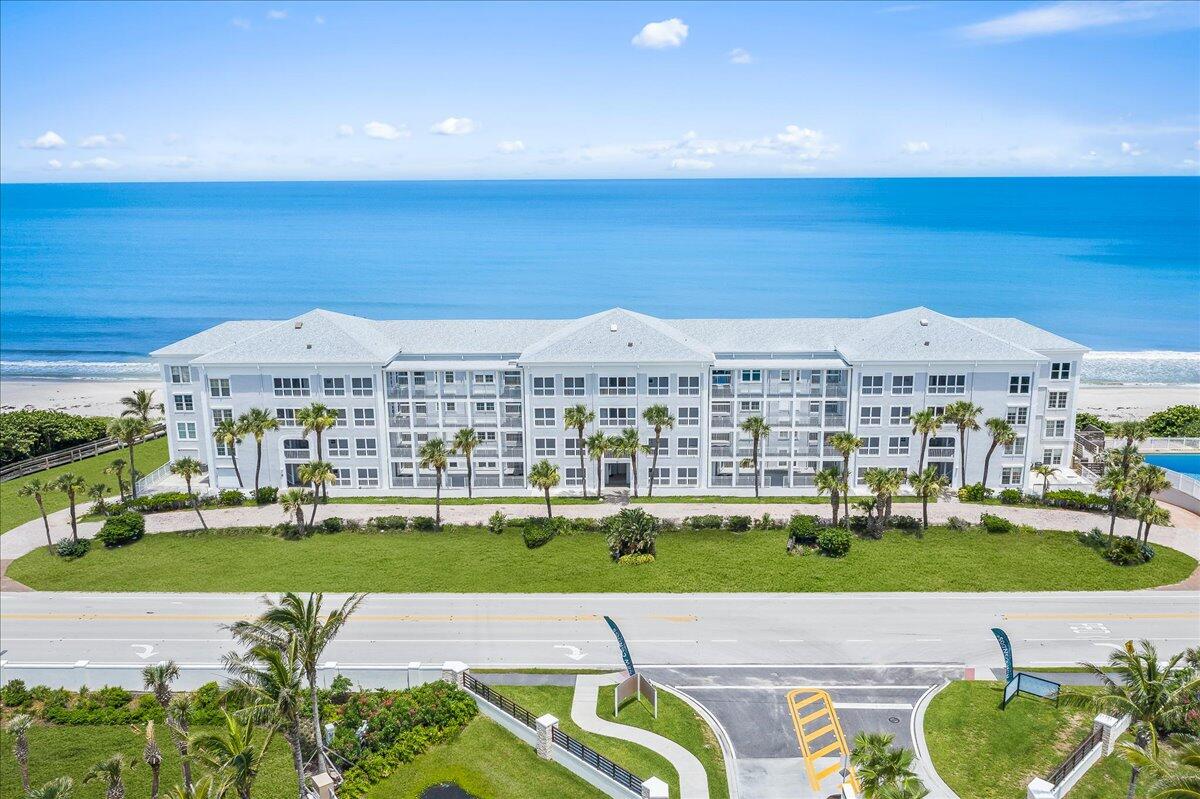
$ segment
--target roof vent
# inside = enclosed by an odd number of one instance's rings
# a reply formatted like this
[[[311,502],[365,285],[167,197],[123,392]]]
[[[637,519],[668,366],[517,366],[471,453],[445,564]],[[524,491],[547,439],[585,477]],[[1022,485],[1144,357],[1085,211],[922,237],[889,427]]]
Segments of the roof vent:
[[[616,324],[612,323],[609,327],[610,332],[617,332],[618,328]]]
[[[927,318],[924,318],[920,319],[919,324],[924,327],[928,327],[929,325],[929,321]]]
[[[308,344],[306,344],[306,349],[311,350],[312,348],[312,344],[310,343]]]
[[[631,341],[630,341],[628,342],[627,343],[627,347],[632,348],[634,345],[635,344]]]
[[[294,324],[294,329],[298,330],[302,329],[303,323],[302,321],[296,321]]]
[[[930,344],[931,343],[927,340],[925,341],[924,342],[924,346],[928,347]]]

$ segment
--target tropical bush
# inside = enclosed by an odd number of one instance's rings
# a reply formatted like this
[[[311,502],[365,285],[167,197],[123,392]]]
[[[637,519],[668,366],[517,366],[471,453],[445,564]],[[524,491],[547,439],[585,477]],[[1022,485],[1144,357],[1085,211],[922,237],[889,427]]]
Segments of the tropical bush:
[[[895,529],[906,531],[915,531],[921,529],[921,521],[913,516],[898,514],[890,516],[890,526]]]
[[[1075,421],[1077,429],[1082,429],[1085,427],[1095,427],[1107,433],[1111,433],[1112,424],[1101,419],[1097,415],[1087,412],[1076,412]]]
[[[1104,552],[1105,559],[1118,566],[1128,566],[1144,564],[1154,557],[1154,551],[1148,544],[1144,544],[1131,536],[1122,536],[1113,540]]]
[[[562,519],[556,519],[541,517],[532,517],[525,519],[522,529],[522,537],[527,548],[534,549],[543,546],[555,537],[561,530],[565,528],[565,524]]]
[[[961,517],[956,516],[952,516],[947,519],[946,525],[949,529],[959,531],[969,530],[973,526],[971,522]]]
[[[849,532],[840,529],[832,528],[822,531],[817,538],[817,547],[821,554],[831,557],[837,558],[845,556],[850,551],[852,538]]]
[[[224,489],[219,492],[216,499],[216,505],[223,507],[234,507],[244,505],[247,499],[246,495],[241,490],[235,489]]]
[[[27,688],[25,682],[19,679],[13,679],[3,685],[0,689],[0,703],[6,708],[23,708],[29,703],[32,698],[32,694]]]
[[[374,517],[369,524],[381,531],[402,531],[406,529],[408,522],[407,517],[396,515]]]
[[[604,530],[611,556],[616,560],[628,555],[656,555],[655,541],[661,529],[658,518],[640,508],[626,508],[604,520]]]
[[[175,491],[140,496],[137,498],[115,503],[111,507],[113,512],[136,511],[140,513],[155,513],[192,508],[192,499],[187,493]]]
[[[714,530],[722,528],[722,518],[718,515],[700,515],[687,517],[684,522],[688,528],[695,530]]]
[[[980,502],[992,496],[993,491],[985,486],[981,483],[977,483],[961,487],[958,492],[958,497],[960,501],[967,502]]]
[[[311,535],[311,531],[305,526],[298,525],[294,522],[289,521],[278,524],[271,528],[271,534],[289,541],[301,540],[307,538]]]
[[[725,528],[733,532],[744,532],[749,530],[752,524],[752,520],[750,516],[742,515],[734,515],[728,517],[725,521]]]
[[[1102,551],[1106,549],[1108,544],[1107,537],[1099,527],[1093,527],[1089,532],[1078,534],[1078,540],[1084,545],[1097,550]]]
[[[345,528],[345,521],[341,517],[331,516],[322,520],[319,526],[319,532],[330,534],[340,532]]]
[[[790,545],[811,545],[815,544],[821,529],[818,517],[811,515],[794,514],[790,519],[787,526]]]
[[[435,517],[421,515],[413,517],[411,526],[413,530],[420,531],[435,531],[439,528]]]
[[[489,532],[499,535],[503,533],[507,522],[507,517],[502,511],[496,510],[489,518],[487,524]]]
[[[91,543],[90,539],[81,539],[75,540],[68,537],[64,537],[57,542],[55,548],[56,553],[61,557],[73,560],[83,557],[90,551]]]
[[[112,419],[105,417],[85,417],[59,411],[39,410],[21,410],[0,413],[0,465],[6,465],[13,462],[105,438],[108,424]]]
[[[102,527],[95,537],[99,541],[107,548],[112,548],[140,540],[145,535],[145,520],[141,514],[127,511],[107,518]]]
[[[870,531],[870,520],[865,516],[859,515],[849,517],[847,523],[850,530],[856,534],[861,535],[867,535]]]
[[[121,687],[107,686],[93,690],[82,688],[77,692],[40,685],[27,689],[21,680],[12,680],[0,689],[0,698],[6,708],[19,709],[41,720],[59,725],[124,725],[163,720],[163,710],[152,693],[136,695]],[[188,717],[191,724],[210,725],[222,720],[221,705],[224,697],[217,682],[210,682],[192,692]]]
[[[1152,414],[1145,419],[1145,427],[1148,434],[1153,437],[1191,437],[1200,436],[1200,406],[1194,405],[1177,405]]]
[[[988,533],[1009,533],[1016,531],[1016,526],[1012,521],[996,515],[986,513],[981,515],[980,524]]]
[[[273,486],[263,486],[254,491],[254,501],[259,505],[276,503],[278,496],[278,488]]]
[[[655,561],[655,555],[649,554],[629,554],[620,556],[617,561],[620,565],[633,566],[648,564]]]
[[[1021,491],[1013,488],[1002,489],[998,496],[1001,503],[1010,505],[1019,504],[1023,501],[1023,496]]]

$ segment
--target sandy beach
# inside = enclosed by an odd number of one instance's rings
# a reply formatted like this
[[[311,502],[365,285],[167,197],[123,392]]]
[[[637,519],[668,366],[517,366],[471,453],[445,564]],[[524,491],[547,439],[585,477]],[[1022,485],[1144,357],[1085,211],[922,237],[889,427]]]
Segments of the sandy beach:
[[[61,410],[82,415],[117,415],[120,411],[119,399],[138,388],[155,389],[160,402],[162,398],[162,385],[144,381],[43,380],[18,379],[0,381],[0,410],[8,411],[28,407]],[[1094,413],[1105,419],[1143,418],[1151,413],[1177,404],[1200,404],[1200,386],[1085,385],[1081,386],[1078,410]]]

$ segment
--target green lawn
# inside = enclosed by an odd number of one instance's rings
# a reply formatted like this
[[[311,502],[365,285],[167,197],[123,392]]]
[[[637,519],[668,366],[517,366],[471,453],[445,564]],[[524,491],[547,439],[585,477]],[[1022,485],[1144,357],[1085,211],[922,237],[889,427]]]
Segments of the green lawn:
[[[848,556],[837,560],[814,554],[787,556],[785,531],[676,531],[659,535],[657,562],[636,566],[615,565],[609,557],[603,534],[570,532],[533,551],[526,548],[517,533],[492,534],[477,528],[448,528],[440,532],[318,534],[298,542],[270,536],[263,528],[149,535],[135,544],[111,550],[98,547],[81,560],[65,561],[39,548],[15,561],[8,571],[10,577],[39,590],[249,592],[298,591],[447,592],[724,592],[1125,590],[1180,582],[1194,571],[1195,559],[1162,546],[1151,563],[1134,567],[1113,566],[1065,532],[993,534],[932,528],[923,539],[892,531],[879,541],[855,540]]]
[[[64,774],[75,780],[73,799],[103,799],[105,791],[101,783],[82,784],[82,778],[90,766],[119,752],[138,761],[125,780],[127,797],[149,796],[150,770],[141,759],[145,737],[124,726],[59,726],[39,724],[29,734],[31,785],[38,786]],[[295,795],[295,777],[290,750],[285,742],[277,736],[270,746],[266,763],[254,785],[253,796],[263,799],[275,799]],[[0,799],[17,799],[21,796],[19,771],[12,753],[12,736],[0,732]],[[182,781],[179,757],[164,725],[156,725],[156,737],[163,755],[160,781],[163,791]],[[194,779],[201,774],[193,769]]]
[[[809,504],[830,506],[829,496],[763,496],[759,497],[749,496],[700,495],[696,496],[668,496],[660,495],[651,497],[643,496],[629,499],[630,503],[677,503],[681,504],[696,503],[731,504]],[[893,496],[893,502],[897,504],[920,503],[917,497],[905,495]],[[861,497],[851,495],[851,502]],[[936,499],[929,500],[931,504],[936,503]]]
[[[431,748],[411,762],[400,767],[389,777],[372,787],[367,799],[418,799],[423,791],[430,786],[448,782],[456,783],[470,794],[481,799],[509,799],[514,796],[532,799],[604,799],[604,794],[560,765],[539,759],[533,747],[518,739],[486,717],[478,716],[451,742]]]
[[[443,506],[456,505],[528,504],[545,506],[545,497],[537,496],[476,497],[470,498],[463,496],[443,496],[441,502]],[[374,496],[353,497],[346,496],[328,498],[328,504],[391,504],[434,505],[436,501],[434,497]],[[551,497],[552,506],[588,504],[593,506],[599,501],[595,498],[569,497]]]
[[[9,481],[0,484],[0,532],[4,532],[40,516],[34,499],[17,496],[18,489],[28,480],[34,477],[49,481],[68,471],[84,477],[90,485],[101,482],[110,487],[113,497],[118,493],[115,477],[103,474],[103,470],[119,457],[128,463],[129,455],[127,450],[121,449]],[[140,473],[147,474],[167,462],[168,453],[167,437],[162,437],[136,445],[134,449],[135,464]],[[47,513],[68,507],[67,496],[59,491],[44,496]],[[76,502],[80,515],[91,506],[92,502],[84,497]],[[126,481],[130,474],[126,469]]]
[[[1057,767],[1091,729],[1095,712],[1057,707],[1053,703],[1020,695],[1002,711],[999,707],[1003,686],[1000,682],[959,682],[953,683],[935,697],[925,716],[925,733],[932,759],[940,776],[963,799],[1024,799],[1029,781],[1035,777],[1044,777]],[[1108,799],[1125,794],[1131,768],[1115,754],[1094,765],[1070,793],[1071,799]]]

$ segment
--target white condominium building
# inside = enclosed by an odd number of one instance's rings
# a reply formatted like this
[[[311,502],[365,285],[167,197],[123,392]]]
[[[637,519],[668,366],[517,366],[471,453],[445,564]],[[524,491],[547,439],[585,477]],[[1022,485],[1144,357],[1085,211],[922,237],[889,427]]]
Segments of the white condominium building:
[[[334,409],[339,421],[322,435],[322,455],[337,471],[330,493],[351,495],[432,494],[436,475],[420,468],[417,454],[425,440],[473,427],[481,442],[471,457],[476,495],[504,495],[527,490],[530,467],[544,458],[559,467],[564,494],[596,487],[596,461],[580,462],[581,440],[564,425],[564,410],[580,403],[596,414],[585,435],[635,428],[644,444],[658,447],[656,494],[752,494],[751,441],[738,427],[748,417],[761,416],[771,428],[761,447],[761,485],[763,494],[812,494],[815,472],[843,461],[828,439],[849,430],[864,441],[849,464],[856,484],[869,467],[916,469],[921,445],[910,424],[912,413],[966,399],[984,409],[978,420],[1002,417],[1016,430],[1016,441],[994,451],[987,480],[991,488],[1032,486],[1030,467],[1041,462],[1069,467],[1080,362],[1086,347],[1014,318],[953,318],[922,307],[868,318],[662,319],[617,308],[574,320],[371,320],[318,309],[285,321],[228,321],[151,353],[162,369],[171,458],[193,457],[207,464],[212,488],[238,487],[230,451],[211,436],[215,424],[255,408],[266,409],[279,423],[262,444],[261,484],[295,486],[300,465],[316,457],[316,441],[295,421],[298,410],[315,401]],[[929,438],[926,459],[959,485],[962,462],[957,431],[948,424]],[[966,483],[979,482],[990,442],[986,428],[967,435]],[[604,490],[632,486],[631,459],[605,456],[602,471]],[[676,422],[657,442],[642,414],[650,405],[665,405]],[[245,488],[253,486],[256,444],[248,437],[236,450]],[[444,478],[445,488],[466,490],[467,463],[455,455]],[[637,461],[639,486],[645,491],[652,457],[643,454]]]

